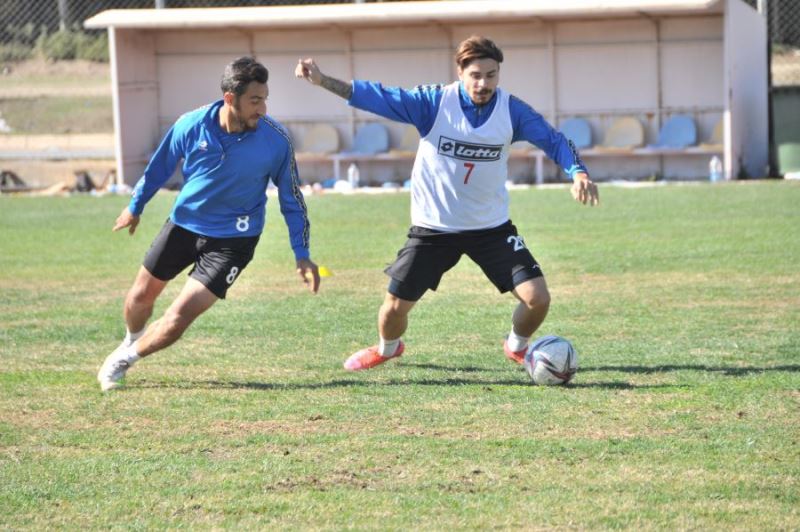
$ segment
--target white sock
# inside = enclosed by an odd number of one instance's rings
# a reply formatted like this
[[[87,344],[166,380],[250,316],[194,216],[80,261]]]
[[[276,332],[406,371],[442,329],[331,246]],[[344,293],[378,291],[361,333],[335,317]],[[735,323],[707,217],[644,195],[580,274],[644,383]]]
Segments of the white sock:
[[[517,335],[514,331],[512,326],[512,329],[507,338],[507,345],[511,351],[516,352],[520,351],[526,348],[531,337],[525,337]]]
[[[126,335],[123,341],[124,346],[129,346],[131,345],[144,334],[145,328],[143,328],[137,332],[132,332],[126,327]]]
[[[380,355],[384,357],[389,357],[393,355],[396,351],[398,347],[400,342],[400,338],[393,340],[387,340],[381,337],[380,340],[378,350]]]
[[[137,362],[141,358],[138,354],[136,347],[136,341],[131,345],[127,346],[123,349],[119,355],[120,359],[125,360],[131,366]]]

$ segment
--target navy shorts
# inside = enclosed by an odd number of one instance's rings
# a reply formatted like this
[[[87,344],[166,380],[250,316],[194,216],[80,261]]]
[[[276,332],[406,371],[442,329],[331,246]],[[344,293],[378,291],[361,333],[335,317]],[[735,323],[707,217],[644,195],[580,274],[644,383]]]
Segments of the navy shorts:
[[[525,245],[524,240],[518,235],[516,227],[509,221],[497,227],[483,230],[448,233],[415,226],[410,227],[407,241],[394,262],[384,272],[392,278],[389,287],[389,292],[399,298],[410,301],[418,301],[428,289],[436,290],[444,273],[456,265],[464,253],[472,259],[501,293],[507,292],[523,282],[543,276],[541,268]]]
[[[174,224],[168,219],[153,242],[144,259],[143,266],[155,277],[163,281],[170,281],[188,266],[194,264],[188,275],[199,281],[215,295],[221,299],[225,298],[227,290],[238,277],[253,257],[259,237],[214,238],[197,234]]]

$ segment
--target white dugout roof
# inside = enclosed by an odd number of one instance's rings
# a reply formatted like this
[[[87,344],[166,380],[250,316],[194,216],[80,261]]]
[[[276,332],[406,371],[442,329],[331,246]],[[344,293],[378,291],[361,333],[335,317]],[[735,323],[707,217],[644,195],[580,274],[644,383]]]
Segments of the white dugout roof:
[[[146,10],[107,10],[85,21],[86,28],[175,29],[232,27],[249,28],[301,28],[325,26],[347,27],[412,24],[450,24],[460,22],[490,21],[495,22],[533,19],[571,18],[693,14],[699,11],[722,11],[722,0],[571,0],[547,1],[504,0],[483,0],[479,1],[440,1],[357,4],[222,8],[197,8]]]

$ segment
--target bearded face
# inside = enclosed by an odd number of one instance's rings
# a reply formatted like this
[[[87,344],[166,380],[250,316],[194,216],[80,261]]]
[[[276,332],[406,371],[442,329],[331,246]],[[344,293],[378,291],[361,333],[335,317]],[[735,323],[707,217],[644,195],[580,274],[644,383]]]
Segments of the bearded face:
[[[248,84],[247,88],[243,94],[239,95],[232,95],[229,114],[231,126],[235,129],[242,131],[250,131],[256,129],[260,118],[266,115],[267,110],[266,105],[266,101],[268,97],[268,86],[254,81]]]

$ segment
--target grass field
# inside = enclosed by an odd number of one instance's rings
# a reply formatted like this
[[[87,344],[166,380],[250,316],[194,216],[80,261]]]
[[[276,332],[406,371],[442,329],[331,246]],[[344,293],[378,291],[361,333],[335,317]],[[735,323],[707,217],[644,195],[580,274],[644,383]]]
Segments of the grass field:
[[[0,114],[13,128],[12,134],[71,134],[106,132],[113,131],[112,105],[110,96],[89,97],[85,96],[67,96],[65,97],[43,97],[35,100],[29,99],[0,99]]]
[[[100,133],[113,132],[113,125],[110,76],[108,64],[83,61],[65,61],[51,62],[38,59],[9,65],[9,72],[2,75],[0,86],[0,115],[11,129],[10,135],[20,135]]]
[[[340,368],[348,353],[375,341],[375,315],[387,282],[381,270],[403,243],[408,220],[408,195],[309,196],[314,259],[334,271],[316,297],[304,292],[295,276],[285,230],[274,199],[257,256],[225,300],[203,316],[177,345],[140,363],[130,372],[125,389],[102,395],[95,379],[96,368],[122,337],[121,301],[174,196],[163,192],[150,204],[136,237],[109,232],[125,198],[0,198],[0,529],[190,528],[437,530],[458,529],[639,529],[798,530],[800,518],[800,185],[774,182],[632,188],[601,187],[603,206],[591,210],[574,204],[565,188],[513,191],[512,216],[547,275],[554,303],[540,334],[559,334],[574,340],[582,364],[573,386],[547,388],[530,386],[525,371],[506,362],[500,346],[513,305],[510,296],[499,295],[466,258],[414,309],[404,358],[368,372],[349,375]],[[156,309],[160,313],[180,286],[171,286]]]

